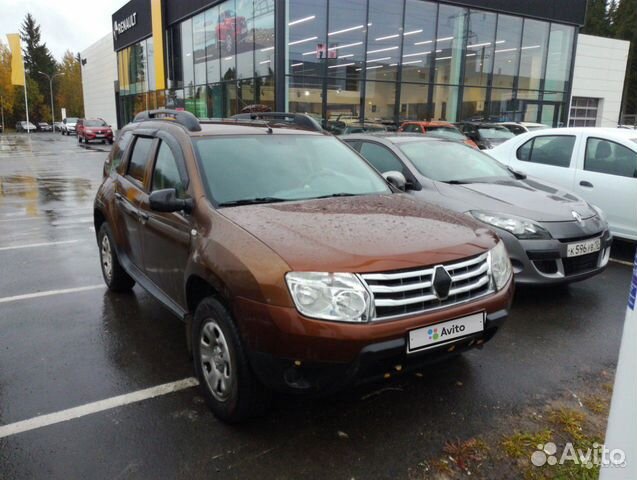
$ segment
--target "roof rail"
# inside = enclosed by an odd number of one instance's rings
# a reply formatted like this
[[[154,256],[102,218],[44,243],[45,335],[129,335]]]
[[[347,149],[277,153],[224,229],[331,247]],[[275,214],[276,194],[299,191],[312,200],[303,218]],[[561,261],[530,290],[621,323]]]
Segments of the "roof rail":
[[[291,126],[307,130],[320,132],[324,131],[318,121],[309,115],[305,114],[282,112],[253,112],[251,113],[243,113],[234,115],[227,120],[234,121],[248,120],[253,121],[263,121],[268,126]]]
[[[185,111],[166,109],[158,109],[156,110],[142,111],[135,116],[133,122],[140,122],[152,120],[168,120],[173,121],[185,127],[188,131],[195,132],[201,131],[200,123],[196,116],[189,112]]]

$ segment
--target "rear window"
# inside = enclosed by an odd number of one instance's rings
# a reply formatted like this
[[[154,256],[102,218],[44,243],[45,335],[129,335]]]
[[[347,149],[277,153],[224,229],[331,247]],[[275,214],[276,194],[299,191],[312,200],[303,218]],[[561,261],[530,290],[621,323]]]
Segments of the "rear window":
[[[490,139],[507,139],[512,138],[515,136],[512,132],[507,129],[503,127],[478,127],[478,131],[483,138]]]

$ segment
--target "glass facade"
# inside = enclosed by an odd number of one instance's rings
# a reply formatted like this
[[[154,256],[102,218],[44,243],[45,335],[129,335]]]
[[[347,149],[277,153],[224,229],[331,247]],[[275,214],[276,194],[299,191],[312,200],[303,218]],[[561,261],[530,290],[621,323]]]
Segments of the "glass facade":
[[[184,109],[201,118],[224,117],[238,113],[246,106],[257,103],[274,107],[274,0],[228,0],[170,27],[166,30],[166,72],[168,90],[155,91],[154,67],[152,53],[152,39],[144,40],[117,53],[120,94],[119,103],[121,124],[128,122],[140,111],[150,108],[163,108]]]
[[[167,90],[156,91],[152,41],[147,39],[118,52],[120,118],[124,124],[142,109],[163,107],[185,109],[200,117],[223,117],[232,115],[253,104],[265,104],[272,108],[311,114],[327,121],[397,123],[407,120],[445,120],[538,121],[557,126],[565,120],[571,77],[571,65],[577,27],[483,10],[423,0],[227,0],[168,27],[165,34]],[[275,36],[275,5],[284,9],[285,27]],[[275,47],[282,49],[283,71],[275,71]],[[275,98],[275,91],[284,92],[284,98]]]

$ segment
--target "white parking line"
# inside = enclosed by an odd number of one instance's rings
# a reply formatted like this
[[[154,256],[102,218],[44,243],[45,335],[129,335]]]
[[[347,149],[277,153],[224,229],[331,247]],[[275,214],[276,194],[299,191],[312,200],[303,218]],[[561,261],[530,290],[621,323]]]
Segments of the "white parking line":
[[[78,418],[88,415],[149,399],[197,386],[198,382],[195,378],[190,377],[181,380],[121,395],[53,413],[44,415],[2,426],[0,426],[0,438],[6,437],[32,430]]]
[[[14,296],[8,297],[0,298],[0,304],[5,303],[24,300],[63,294],[73,293],[105,288],[104,284],[98,284],[100,285],[95,285],[65,289],[40,292],[33,293]]]
[[[611,258],[610,261],[611,262],[619,264],[628,266],[633,267],[633,263],[631,262],[619,260]]]
[[[10,246],[0,247],[0,251],[1,251],[30,248],[34,248],[51,246],[72,244],[80,242],[80,240],[69,240],[65,241],[59,241],[53,242],[39,243],[23,245],[16,245]]]

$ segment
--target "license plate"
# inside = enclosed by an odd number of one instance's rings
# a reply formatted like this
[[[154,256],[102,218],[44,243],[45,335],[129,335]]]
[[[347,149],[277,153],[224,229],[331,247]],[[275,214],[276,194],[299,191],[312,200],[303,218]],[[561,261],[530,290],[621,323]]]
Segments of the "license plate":
[[[600,251],[601,247],[601,239],[596,239],[570,244],[567,247],[567,257],[575,257],[584,255]]]
[[[102,138],[106,135],[103,134],[96,134],[96,138]]]
[[[408,333],[408,344],[407,353],[412,353],[443,345],[457,340],[466,336],[481,332],[484,330],[486,312],[481,312],[475,314],[413,330]]]

